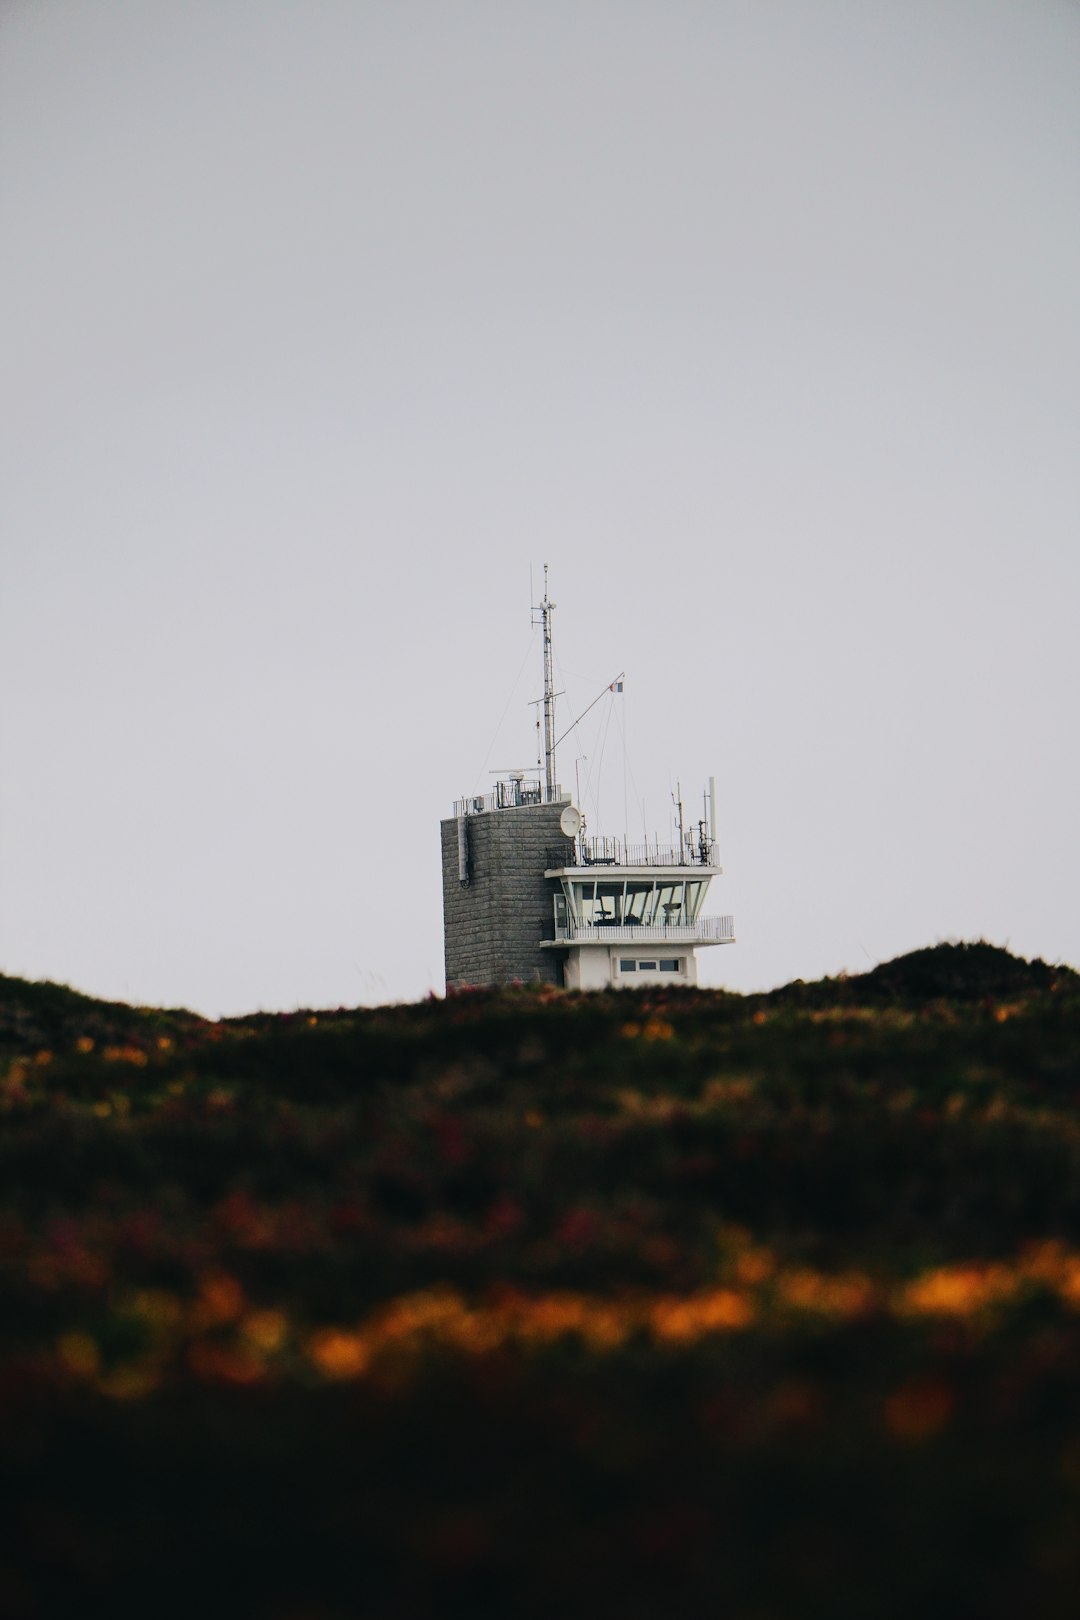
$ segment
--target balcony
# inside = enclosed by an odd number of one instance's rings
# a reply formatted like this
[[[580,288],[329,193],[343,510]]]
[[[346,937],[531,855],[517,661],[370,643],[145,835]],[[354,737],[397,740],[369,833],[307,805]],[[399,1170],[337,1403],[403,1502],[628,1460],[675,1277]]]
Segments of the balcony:
[[[582,838],[546,850],[546,861],[548,870],[606,867],[663,868],[705,867],[714,871],[719,871],[717,846],[704,839],[688,839],[683,847],[644,842],[634,843],[618,838]]]
[[[684,944],[706,945],[733,942],[735,938],[733,915],[703,917],[692,923],[682,923],[647,925],[623,924],[576,924],[556,925],[555,939],[542,942],[546,946],[587,943],[619,945]]]

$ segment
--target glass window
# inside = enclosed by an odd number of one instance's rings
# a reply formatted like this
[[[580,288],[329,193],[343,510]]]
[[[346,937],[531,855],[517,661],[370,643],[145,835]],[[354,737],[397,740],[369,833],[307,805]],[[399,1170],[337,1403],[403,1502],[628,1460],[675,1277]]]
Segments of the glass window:
[[[636,971],[637,965],[636,961],[632,959],[620,959],[619,966],[620,972],[624,973]]]
[[[627,924],[639,924],[644,921],[646,902],[652,898],[652,883],[645,886],[631,886],[628,882],[626,895],[623,921]]]
[[[637,965],[639,971],[657,971],[657,964],[656,960],[639,960]]]
[[[663,972],[676,973],[681,972],[681,963],[680,959],[660,959],[659,966],[659,970]]]
[[[595,921],[595,884],[593,880],[573,884],[579,915],[579,921],[587,926]]]
[[[623,883],[598,883],[596,893],[596,912],[594,920],[597,924],[616,925],[622,922]]]

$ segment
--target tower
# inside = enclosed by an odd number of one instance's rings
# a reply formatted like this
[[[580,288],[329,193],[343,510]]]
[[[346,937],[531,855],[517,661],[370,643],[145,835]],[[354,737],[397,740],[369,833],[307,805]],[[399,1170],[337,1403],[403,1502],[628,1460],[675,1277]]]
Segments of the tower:
[[[686,832],[680,790],[678,846],[585,835],[581,815],[557,782],[551,603],[545,566],[544,598],[537,608],[543,633],[543,775],[512,769],[487,794],[456,800],[453,816],[441,822],[445,968],[447,989],[535,980],[582,990],[663,983],[696,984],[698,948],[734,941],[733,918],[702,915],[711,879],[719,875],[714,778],[696,831]]]

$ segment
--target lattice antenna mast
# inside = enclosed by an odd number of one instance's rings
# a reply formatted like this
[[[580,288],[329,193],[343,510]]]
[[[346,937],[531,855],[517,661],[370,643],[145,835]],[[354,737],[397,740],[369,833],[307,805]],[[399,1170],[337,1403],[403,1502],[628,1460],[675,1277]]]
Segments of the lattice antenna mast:
[[[542,628],[544,681],[543,715],[545,787],[545,802],[554,802],[556,797],[555,749],[555,697],[553,673],[552,632],[552,616],[556,605],[550,601],[548,589],[548,564],[544,565],[544,596],[538,607],[534,607],[534,614],[539,613]]]

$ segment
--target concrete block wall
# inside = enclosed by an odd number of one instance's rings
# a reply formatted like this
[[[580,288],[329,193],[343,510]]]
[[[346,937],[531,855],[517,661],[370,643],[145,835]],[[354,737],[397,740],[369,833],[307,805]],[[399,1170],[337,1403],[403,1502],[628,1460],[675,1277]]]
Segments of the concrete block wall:
[[[561,848],[566,841],[559,826],[563,805],[555,803],[505,809],[467,817],[471,881],[463,888],[459,879],[457,819],[450,818],[441,822],[445,971],[447,988],[537,980],[556,984],[562,983],[561,952],[540,949],[539,940],[554,937],[553,898],[559,884],[544,878],[548,850]]]

